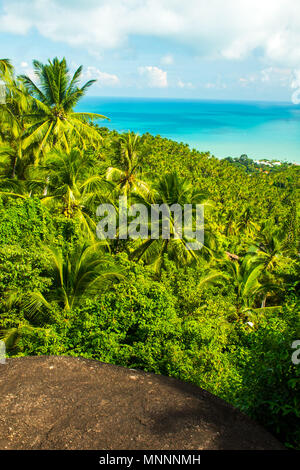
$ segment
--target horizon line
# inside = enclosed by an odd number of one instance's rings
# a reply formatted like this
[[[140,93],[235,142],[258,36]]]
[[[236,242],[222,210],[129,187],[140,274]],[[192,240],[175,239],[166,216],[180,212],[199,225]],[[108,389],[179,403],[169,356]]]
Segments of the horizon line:
[[[132,99],[153,100],[172,101],[176,100],[181,101],[193,101],[224,102],[249,103],[271,103],[275,104],[277,103],[291,105],[296,107],[299,106],[291,101],[281,100],[265,100],[257,99],[259,100],[249,99],[233,99],[211,98],[203,98],[181,97],[162,97],[156,96],[157,97],[138,96],[122,96],[100,95],[87,95],[81,98],[84,99],[89,98],[126,99]]]

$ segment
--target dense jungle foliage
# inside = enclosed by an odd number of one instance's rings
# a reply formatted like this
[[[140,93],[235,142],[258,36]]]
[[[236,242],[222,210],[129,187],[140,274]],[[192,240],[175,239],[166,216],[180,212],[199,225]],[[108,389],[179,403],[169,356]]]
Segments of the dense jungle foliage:
[[[215,158],[209,154],[190,149],[188,145],[152,135],[121,134],[92,123],[104,116],[74,112],[77,103],[92,83],[80,84],[81,66],[71,77],[65,60],[54,59],[46,64],[34,61],[35,82],[26,76],[16,77],[8,59],[0,60],[0,77],[5,83],[5,101],[0,106],[0,328],[10,357],[29,355],[63,355],[80,356],[171,376],[193,383],[226,400],[259,422],[289,447],[300,448],[300,365],[292,362],[292,343],[300,338],[299,310],[299,277],[297,197],[298,166],[285,164],[270,172],[258,172],[257,166]],[[126,195],[128,203],[141,202],[148,207],[152,203],[202,203],[205,208],[205,243],[201,250],[188,250],[188,237],[176,238],[173,223],[170,239],[140,240],[125,239],[99,240],[96,235],[96,209],[101,202],[113,203],[118,210],[119,195]]]

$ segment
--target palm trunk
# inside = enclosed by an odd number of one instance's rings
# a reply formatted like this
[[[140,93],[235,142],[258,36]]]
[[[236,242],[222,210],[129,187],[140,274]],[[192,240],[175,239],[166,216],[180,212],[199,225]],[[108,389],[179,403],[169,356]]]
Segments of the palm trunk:
[[[16,168],[17,158],[15,155],[13,162],[12,174],[12,178],[15,178],[16,172]]]
[[[22,161],[22,149],[20,141],[18,141],[17,144],[17,150],[13,160],[12,177],[13,178],[15,178],[16,174],[16,167],[18,159],[21,161]]]
[[[47,196],[48,189],[49,177],[47,177],[46,180],[46,186],[44,187],[43,196]]]
[[[261,308],[265,308],[266,304],[267,295],[265,295],[262,300],[261,307]]]

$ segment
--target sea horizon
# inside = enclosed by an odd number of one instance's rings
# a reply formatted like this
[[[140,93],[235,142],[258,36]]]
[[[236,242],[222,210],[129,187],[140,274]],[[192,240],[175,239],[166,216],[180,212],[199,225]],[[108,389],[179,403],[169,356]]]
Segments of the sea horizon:
[[[118,100],[131,100],[165,101],[171,101],[202,102],[217,102],[234,103],[254,103],[277,104],[283,104],[288,105],[297,106],[290,101],[284,100],[264,100],[260,99],[256,100],[248,99],[225,99],[220,98],[216,99],[208,98],[201,98],[179,97],[162,97],[158,96],[154,97],[148,96],[140,96],[120,95],[116,96],[102,95],[85,95],[81,100],[91,99],[95,98],[99,99]]]
[[[97,121],[99,125],[122,132],[130,130],[140,134],[149,133],[187,144],[192,148],[204,152],[208,152],[218,158],[235,157],[245,154],[254,160],[266,159],[294,163],[300,163],[300,106],[284,101],[267,101],[225,100],[170,98],[89,96],[82,99],[76,110],[102,114],[110,118],[110,121],[103,120]]]

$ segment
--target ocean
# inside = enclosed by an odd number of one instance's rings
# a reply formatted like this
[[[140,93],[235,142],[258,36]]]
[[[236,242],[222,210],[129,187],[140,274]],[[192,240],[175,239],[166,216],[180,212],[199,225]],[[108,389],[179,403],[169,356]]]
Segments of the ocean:
[[[208,151],[217,158],[238,157],[243,154],[247,154],[252,159],[272,159],[291,162],[300,163],[300,107],[291,103],[249,102],[159,99],[123,98],[95,97],[83,97],[75,111],[82,111],[99,113],[109,117],[112,121],[98,121],[99,124],[121,132],[130,130],[142,134],[146,132],[189,144],[191,148],[195,148],[201,151]]]

